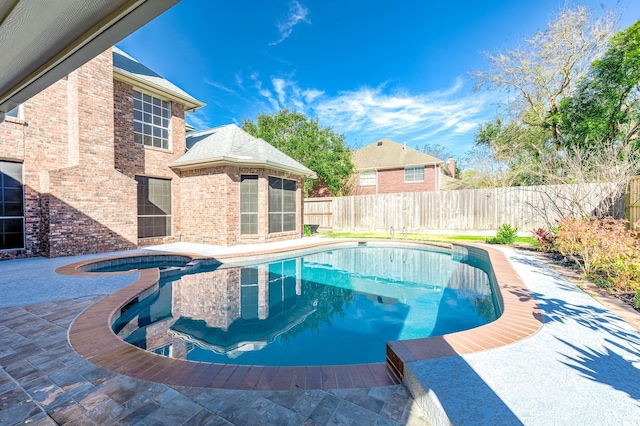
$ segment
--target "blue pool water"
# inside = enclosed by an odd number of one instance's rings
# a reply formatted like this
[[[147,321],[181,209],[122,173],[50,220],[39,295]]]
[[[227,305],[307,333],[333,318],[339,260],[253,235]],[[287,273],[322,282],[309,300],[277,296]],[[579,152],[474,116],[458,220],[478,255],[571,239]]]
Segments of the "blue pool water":
[[[490,277],[490,265],[471,257],[457,258],[448,251],[390,246],[371,247],[367,246],[335,249],[251,266],[202,269],[193,273],[162,279],[158,292],[128,309],[113,325],[115,332],[127,342],[162,355],[199,361],[259,365],[334,365],[385,361],[385,342],[446,334],[479,326],[495,320],[500,313]]]

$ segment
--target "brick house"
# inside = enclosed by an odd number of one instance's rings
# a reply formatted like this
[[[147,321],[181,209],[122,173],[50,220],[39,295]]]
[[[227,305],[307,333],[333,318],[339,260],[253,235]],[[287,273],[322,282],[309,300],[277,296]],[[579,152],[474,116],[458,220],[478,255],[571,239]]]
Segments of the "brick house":
[[[210,237],[217,244],[228,245],[271,242],[299,237],[304,224],[302,211],[304,178],[316,178],[315,173],[261,139],[254,137],[232,124],[190,134],[186,138],[187,152],[169,165],[180,175],[182,188],[182,232],[187,241],[198,241],[202,234]],[[209,206],[216,206],[216,212],[212,215]]]
[[[52,257],[131,249],[143,245],[181,241],[202,242],[203,235],[209,244],[226,244],[301,237],[303,227],[296,222],[295,231],[267,233],[262,227],[259,237],[242,239],[239,220],[236,227],[225,224],[222,234],[217,227],[218,211],[241,202],[230,198],[240,194],[220,187],[197,188],[208,195],[208,204],[192,202],[191,170],[172,169],[171,164],[186,153],[185,112],[191,112],[205,105],[114,46],[107,50],[7,114],[4,122],[0,124],[0,258],[43,256]],[[228,164],[225,170],[240,178],[240,168]],[[200,221],[198,232],[192,231],[194,219]],[[274,172],[281,178],[289,175],[277,168]],[[269,207],[259,210],[259,215],[267,216]],[[300,181],[298,172],[294,181],[297,189]],[[185,217],[184,198],[189,210]],[[261,173],[269,174],[266,164]],[[296,215],[303,209],[296,205]],[[221,216],[229,217],[229,209]]]
[[[417,192],[434,191],[448,189],[458,189],[456,183],[461,181],[455,180],[455,162],[452,158],[446,162],[386,138],[383,138],[354,152],[352,160],[355,166],[356,172],[354,187],[350,195],[362,195],[407,192]]]

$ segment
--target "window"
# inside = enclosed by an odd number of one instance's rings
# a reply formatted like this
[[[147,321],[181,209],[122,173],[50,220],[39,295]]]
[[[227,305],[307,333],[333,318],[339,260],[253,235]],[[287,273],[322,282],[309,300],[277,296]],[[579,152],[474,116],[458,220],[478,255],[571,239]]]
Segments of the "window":
[[[137,143],[158,148],[169,149],[169,125],[171,114],[171,110],[170,103],[146,94],[134,91],[134,141]]]
[[[376,180],[377,175],[375,170],[371,171],[360,172],[360,186],[367,186],[376,185]]]
[[[171,235],[171,180],[153,178],[141,176],[135,176],[138,183],[138,238],[162,237]]]
[[[268,291],[269,315],[274,316],[282,311],[286,311],[296,305],[296,259],[268,264],[268,270],[269,274]]]
[[[258,176],[250,175],[242,175],[240,185],[240,234],[258,234]]]
[[[13,249],[19,249],[24,248],[24,195],[22,181],[22,164],[13,162],[0,161],[0,250]]]
[[[406,168],[404,169],[405,173],[405,181],[406,183],[415,182],[424,182],[424,167],[414,167],[412,168]]]
[[[20,106],[18,106],[9,111],[5,114],[5,117],[10,117],[17,118],[17,119],[21,118],[20,109],[21,109]]]
[[[256,268],[245,268],[240,269],[240,310],[241,318],[247,320],[254,320],[259,318],[259,279],[257,266]]]
[[[296,231],[296,181],[273,177],[269,177],[269,188],[268,192],[269,198],[269,233],[292,231]]]

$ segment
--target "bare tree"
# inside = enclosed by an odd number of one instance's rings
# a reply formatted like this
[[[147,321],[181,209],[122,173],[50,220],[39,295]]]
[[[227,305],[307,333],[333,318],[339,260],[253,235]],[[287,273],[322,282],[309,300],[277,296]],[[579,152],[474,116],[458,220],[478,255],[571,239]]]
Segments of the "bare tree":
[[[604,145],[597,149],[580,147],[568,148],[537,171],[548,185],[529,188],[538,194],[542,202],[532,205],[533,210],[542,217],[550,227],[555,225],[555,221],[564,216],[584,217],[593,216],[600,218],[607,216],[622,218],[624,213],[624,199],[630,179],[636,175],[640,166],[640,152],[630,145],[619,147]]]
[[[550,129],[556,151],[560,150],[561,138],[557,128],[557,117],[559,104],[561,99],[574,93],[578,79],[586,73],[592,60],[602,54],[615,31],[617,19],[613,13],[607,13],[599,19],[594,19],[590,10],[583,6],[563,9],[549,24],[546,30],[538,32],[530,39],[525,39],[523,44],[513,49],[495,53],[486,53],[489,63],[489,70],[469,73],[477,81],[476,88],[484,86],[501,90],[514,91],[517,95],[510,106],[524,124]]]

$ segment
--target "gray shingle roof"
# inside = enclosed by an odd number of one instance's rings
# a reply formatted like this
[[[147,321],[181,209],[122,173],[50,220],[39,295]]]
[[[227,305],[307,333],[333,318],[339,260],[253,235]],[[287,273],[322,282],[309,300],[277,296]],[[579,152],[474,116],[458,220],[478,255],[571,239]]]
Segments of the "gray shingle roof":
[[[364,170],[397,168],[401,168],[409,166],[417,166],[431,164],[439,164],[444,162],[434,157],[398,143],[387,138],[383,138],[354,152],[352,160],[357,170]]]
[[[169,166],[178,168],[188,166],[188,167],[207,166],[218,163],[231,163],[240,166],[253,166],[269,168],[286,171],[311,178],[317,177],[314,172],[263,140],[252,136],[233,123],[211,129],[188,134],[186,140],[188,151]]]
[[[120,72],[129,77],[139,81],[180,99],[187,102],[184,104],[190,109],[204,106],[205,104],[191,96],[186,92],[175,85],[141,63],[114,45],[112,49],[113,62],[114,70]]]

